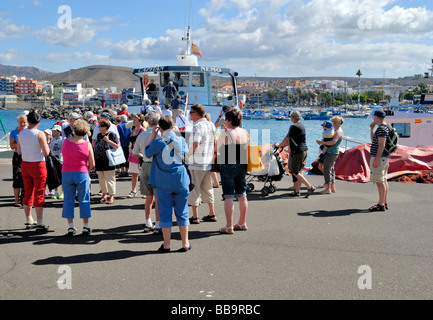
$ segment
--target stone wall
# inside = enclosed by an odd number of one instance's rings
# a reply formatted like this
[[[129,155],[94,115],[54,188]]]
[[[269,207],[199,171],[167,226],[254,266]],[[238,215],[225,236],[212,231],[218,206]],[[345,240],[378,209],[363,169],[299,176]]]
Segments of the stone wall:
[[[100,101],[86,102],[83,107],[83,103],[73,103],[65,102],[63,106],[60,106],[59,103],[47,102],[29,102],[19,101],[15,104],[7,104],[6,109],[9,110],[26,110],[37,109],[41,115],[43,119],[58,120],[62,120],[66,118],[70,113],[79,111],[82,115],[87,111],[91,111],[99,116],[101,114],[103,109]],[[113,110],[120,111],[120,106],[117,104],[106,104],[105,108]]]

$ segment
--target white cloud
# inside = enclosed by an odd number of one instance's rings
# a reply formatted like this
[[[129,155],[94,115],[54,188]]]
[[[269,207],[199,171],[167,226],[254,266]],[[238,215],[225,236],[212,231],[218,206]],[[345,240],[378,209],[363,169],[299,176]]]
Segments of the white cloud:
[[[19,57],[20,55],[20,51],[17,49],[8,49],[8,51],[4,53],[0,53],[0,63],[3,64],[8,63],[13,61]]]
[[[23,25],[19,26],[13,23],[12,19],[6,18],[6,14],[4,13],[0,13],[0,41],[11,39],[24,38],[30,30],[30,27]]]
[[[297,73],[302,74],[309,73],[324,74],[356,65],[362,66],[372,71],[383,70],[385,66],[393,71],[406,73],[420,67],[417,61],[425,61],[425,52],[431,52],[433,48],[430,41],[433,36],[433,12],[423,8],[404,8],[392,5],[395,0],[313,0],[309,2],[276,0],[268,2],[269,6],[264,9],[264,1],[256,0],[248,2],[237,0],[215,1],[200,12],[206,20],[206,29],[196,31],[196,36],[200,39],[202,52],[207,60],[222,61],[229,60],[231,65],[244,65],[246,56],[256,70],[271,73],[276,70],[289,74]],[[230,18],[225,12],[224,8],[232,10]],[[237,7],[237,14],[232,13]]]
[[[55,52],[46,54],[40,57],[41,60],[51,62],[49,63],[65,62],[65,63],[78,60],[82,62],[87,65],[108,65],[110,62],[110,57],[105,55],[96,55],[88,51],[84,52],[75,51],[70,53],[59,53]]]
[[[199,12],[204,23],[201,28],[194,30],[193,35],[203,54],[200,64],[231,67],[245,75],[250,75],[257,72],[266,75],[320,74],[325,75],[329,74],[353,72],[362,67],[369,72],[382,74],[384,68],[389,69],[389,74],[400,72],[404,75],[423,72],[425,67],[426,53],[433,51],[431,40],[433,36],[433,12],[425,8],[403,8],[394,4],[394,0],[210,0]],[[180,40],[184,35],[184,30],[170,29],[158,37],[134,38],[112,43],[108,40],[98,39],[95,43],[96,48],[110,48],[113,61],[175,61],[175,55],[185,48]],[[76,45],[92,41],[98,33],[96,21],[73,21],[83,26],[60,40],[53,35],[61,35],[59,30],[44,30],[53,32],[52,40],[64,45]]]
[[[104,31],[110,29],[110,25],[97,25],[101,22],[111,22],[111,19],[106,17],[100,20],[97,20],[89,18],[79,17],[72,19],[72,29],[63,28],[63,29],[56,26],[50,26],[35,32],[37,39],[53,44],[69,47],[77,47],[91,42],[97,35],[99,31]]]

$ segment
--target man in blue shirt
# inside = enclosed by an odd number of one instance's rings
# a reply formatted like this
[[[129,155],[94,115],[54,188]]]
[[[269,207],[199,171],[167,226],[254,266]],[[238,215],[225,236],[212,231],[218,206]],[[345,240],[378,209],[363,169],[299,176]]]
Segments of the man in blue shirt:
[[[185,102],[183,102],[180,95],[177,95],[175,100],[172,101],[171,104],[172,117],[174,122],[176,122],[176,119],[179,114],[180,114],[180,110],[185,106]]]

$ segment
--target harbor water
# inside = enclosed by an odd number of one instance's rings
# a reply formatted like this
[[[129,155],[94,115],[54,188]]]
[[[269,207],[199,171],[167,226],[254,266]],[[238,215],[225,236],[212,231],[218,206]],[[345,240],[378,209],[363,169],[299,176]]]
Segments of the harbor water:
[[[273,120],[243,120],[243,127],[249,132],[252,142],[257,145],[279,143],[284,139],[291,125],[291,121],[279,121]],[[311,167],[311,163],[316,159],[319,153],[319,147],[315,141],[322,139],[322,126],[323,120],[304,120],[302,122],[306,128],[307,138],[307,144],[309,149],[306,167]],[[342,127],[345,137],[350,137],[359,140],[370,141],[370,133],[369,126],[372,120],[365,118],[344,118],[344,123]],[[18,116],[23,110],[1,110],[0,113],[7,132],[13,131],[16,127],[16,120]],[[42,119],[39,130],[51,129],[56,121],[44,119]],[[348,148],[354,147],[357,144],[347,144]]]

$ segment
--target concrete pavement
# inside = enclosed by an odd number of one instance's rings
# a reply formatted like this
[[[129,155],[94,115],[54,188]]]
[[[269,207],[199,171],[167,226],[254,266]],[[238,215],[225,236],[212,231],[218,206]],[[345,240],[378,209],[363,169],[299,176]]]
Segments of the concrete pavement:
[[[72,238],[65,237],[67,222],[61,218],[62,200],[47,199],[43,221],[51,227],[45,235],[24,229],[24,210],[13,207],[11,164],[4,160],[0,168],[0,300],[33,299],[76,300],[129,299],[150,300],[248,300],[333,299],[365,300],[388,299],[433,299],[433,278],[431,274],[433,263],[433,185],[390,183],[389,211],[371,213],[366,209],[377,202],[377,188],[372,184],[360,184],[337,181],[337,194],[323,195],[316,191],[309,199],[289,197],[291,182],[288,176],[276,184],[278,191],[264,198],[259,193],[264,183],[254,182],[256,191],[249,194],[248,231],[239,231],[232,235],[220,235],[218,229],[226,224],[220,189],[215,189],[218,222],[205,222],[190,226],[191,252],[158,254],[156,250],[162,242],[162,236],[143,233],[144,213],[144,200],[139,196],[130,200],[126,196],[131,190],[130,178],[118,178],[116,201],[113,205],[93,203],[91,225],[95,232],[89,237],[79,236],[83,224],[77,218],[75,224],[79,232]],[[177,250],[181,245],[178,229],[173,227],[172,249]],[[306,176],[315,187],[323,182],[323,176]],[[97,200],[98,184],[93,180],[92,190],[93,199]],[[206,204],[199,208],[200,217],[208,214]],[[238,216],[238,207],[235,203],[235,220]]]

